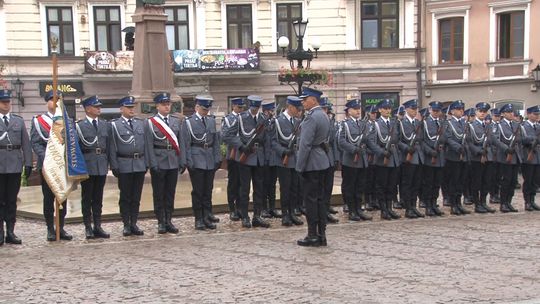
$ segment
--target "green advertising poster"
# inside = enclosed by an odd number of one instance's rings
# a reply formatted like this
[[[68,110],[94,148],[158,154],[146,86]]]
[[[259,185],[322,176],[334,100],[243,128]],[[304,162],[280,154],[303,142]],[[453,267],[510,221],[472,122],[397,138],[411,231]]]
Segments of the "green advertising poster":
[[[361,99],[362,105],[364,108],[368,106],[375,105],[376,105],[381,101],[385,99],[389,99],[393,101],[394,106],[393,107],[395,108],[399,106],[400,102],[399,97],[399,93],[395,92],[371,92],[367,93],[361,93]]]

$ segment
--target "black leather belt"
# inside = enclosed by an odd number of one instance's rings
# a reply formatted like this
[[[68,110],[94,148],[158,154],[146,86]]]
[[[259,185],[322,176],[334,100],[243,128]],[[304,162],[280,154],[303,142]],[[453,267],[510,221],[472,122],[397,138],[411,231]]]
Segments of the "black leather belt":
[[[207,149],[212,147],[212,145],[207,143],[192,143],[191,146],[199,147],[202,148]]]
[[[93,153],[93,151],[96,155],[100,155],[106,153],[106,149],[100,148],[96,148],[94,149],[82,149],[82,151],[84,154]]]
[[[143,157],[144,155],[144,153],[140,153],[126,154],[117,153],[117,157],[122,158],[139,159]]]
[[[163,145],[165,146],[159,145],[154,145],[154,148],[157,149],[173,150],[174,149],[172,145]]]
[[[7,144],[9,145],[4,145],[0,146],[0,150],[5,150],[9,151],[21,149],[21,145],[15,145]]]

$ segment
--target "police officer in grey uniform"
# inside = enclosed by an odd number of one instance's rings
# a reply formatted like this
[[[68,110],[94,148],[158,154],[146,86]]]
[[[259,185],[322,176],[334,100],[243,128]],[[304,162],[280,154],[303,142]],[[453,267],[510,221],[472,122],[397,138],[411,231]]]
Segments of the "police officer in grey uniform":
[[[365,202],[366,210],[371,211],[379,209],[375,194],[375,178],[367,178],[365,186]],[[378,113],[376,105],[372,105],[367,107],[366,108],[366,116],[365,116],[370,132],[374,132],[374,124]],[[368,167],[366,170],[366,176],[371,177],[375,176],[375,168],[373,164],[374,157],[374,153],[368,146],[367,150],[368,158]]]
[[[266,137],[264,133],[266,123],[268,118],[264,114],[259,112],[263,100],[261,96],[251,95],[247,97],[249,104],[249,109],[241,113],[238,117],[238,122],[229,128],[224,135],[224,141],[228,143],[237,149],[236,160],[238,162],[240,179],[240,196],[239,200],[242,220],[242,226],[246,228],[257,227],[262,227],[266,228],[271,227],[269,223],[261,217],[261,212],[263,207],[262,203],[264,198],[263,173],[265,158],[264,150]],[[253,221],[251,221],[248,212],[249,195],[251,186],[253,182],[253,202],[254,208]]]
[[[492,176],[489,202],[493,204],[500,204],[500,182],[499,163],[495,160],[490,162]],[[501,118],[500,113],[500,109],[494,108],[490,110],[492,120],[490,125],[492,128],[493,139],[499,136],[499,128],[498,126],[500,122]],[[494,154],[496,158],[497,152],[497,146],[493,143],[491,147]]]
[[[37,169],[40,173],[41,179],[41,185],[43,197],[43,212],[47,228],[47,241],[56,241],[56,236],[54,222],[55,197],[43,176],[42,169],[47,144],[54,114],[55,106],[53,99],[53,92],[51,91],[45,95],[44,99],[47,104],[48,112],[34,117],[32,121],[30,139],[31,137],[32,149],[38,158],[37,163]],[[67,208],[67,203],[63,201],[59,216],[60,224],[60,239],[65,240],[71,240],[72,236],[63,229],[64,225]],[[58,91],[58,98],[62,97],[62,93]]]
[[[139,236],[145,234],[137,225],[141,197],[146,171],[149,166],[148,155],[145,153],[146,141],[144,130],[144,121],[135,117],[134,106],[135,108],[135,99],[132,95],[121,98],[118,102],[120,109],[121,117],[111,121],[111,132],[109,136],[109,153],[110,167],[113,174],[118,180],[118,186],[120,193],[119,202],[120,212],[123,224],[123,236],[135,235]]]
[[[538,105],[527,108],[527,120],[523,122],[522,127],[523,136],[522,137],[522,143],[524,148],[522,157],[523,161],[521,166],[523,178],[523,185],[522,190],[525,202],[525,210],[528,211],[540,210],[540,206],[535,203],[536,188],[540,186],[540,127],[539,123],[540,119],[540,106]]]
[[[11,92],[8,90],[0,90],[0,247],[4,242],[12,244],[22,244],[21,239],[16,236],[14,232],[14,228],[16,220],[17,198],[20,188],[23,166],[27,176],[31,175],[32,167],[32,155],[29,137],[25,125],[23,118],[18,115],[11,113]],[[4,239],[4,221],[6,224],[6,234]]]
[[[425,160],[421,145],[423,138],[422,122],[417,119],[418,109],[418,101],[414,99],[404,102],[402,106],[406,111],[399,123],[401,136],[400,137],[399,147],[401,151],[401,163],[402,161],[400,176],[400,197],[405,208],[405,217],[413,219],[425,216],[416,208],[417,197],[419,196],[422,183],[422,166]]]
[[[369,123],[362,119],[361,105],[358,99],[348,100],[345,106],[345,110],[348,114],[348,118],[344,120],[340,126],[337,136],[338,146],[341,154],[342,174],[342,181],[341,188],[344,201],[348,204],[349,220],[353,221],[370,220],[373,218],[364,212],[361,206],[362,198],[365,194],[366,176],[368,166],[369,168],[367,149],[376,150],[374,139],[374,133],[370,127]]]
[[[174,201],[179,170],[181,174],[185,171],[186,161],[185,150],[182,143],[181,136],[181,123],[180,119],[174,116],[170,115],[171,109],[171,101],[169,93],[163,92],[156,95],[153,100],[156,105],[158,113],[154,116],[149,118],[145,121],[146,153],[149,157],[149,161],[153,194],[154,212],[158,221],[158,233],[163,234],[167,232],[177,234],[179,231],[172,222],[172,214],[174,210]]]
[[[183,132],[182,139],[184,143],[186,158],[186,162],[189,173],[192,186],[192,206],[195,218],[195,229],[199,230],[210,229],[216,229],[214,222],[220,221],[212,215],[212,193],[213,189],[215,172],[221,165],[220,139],[217,131],[215,117],[208,114],[214,100],[211,96],[197,96],[195,99],[196,103],[195,114],[185,119],[182,128]]]
[[[275,207],[276,198],[277,169],[280,163],[278,158],[273,154],[275,153],[271,146],[272,142],[272,135],[275,131],[275,111],[276,105],[274,101],[270,101],[266,102],[263,102],[261,106],[263,114],[267,117],[272,117],[266,121],[265,134],[266,137],[264,142],[265,146],[264,150],[265,152],[264,179],[264,186],[265,192],[263,198],[263,209],[260,214],[264,218],[282,218],[282,212]]]
[[[297,241],[297,244],[301,246],[327,246],[326,232],[327,210],[324,200],[325,182],[325,172],[330,166],[328,135],[330,127],[330,120],[319,105],[322,92],[311,88],[304,88],[301,97],[303,99],[302,104],[306,112],[305,117],[301,125],[297,156],[296,169],[302,177],[304,188],[304,201],[308,226],[308,232],[306,237]]]
[[[493,172],[491,172],[492,166],[488,163],[494,161],[494,156],[492,148],[493,134],[492,127],[485,124],[485,118],[490,108],[489,104],[485,102],[478,102],[475,107],[475,118],[470,124],[467,135],[467,143],[471,161],[470,166],[470,196],[475,208],[475,213],[492,213],[496,211],[487,205],[487,196],[491,187],[492,176]]]
[[[111,236],[101,228],[101,222],[103,193],[109,166],[109,161],[108,157],[109,145],[110,124],[99,118],[102,104],[97,96],[92,96],[81,101],[87,116],[83,119],[78,121],[76,125],[79,139],[79,143],[86,163],[89,178],[81,182],[81,200],[83,220],[85,227],[85,235],[87,239],[100,238],[108,238]],[[94,227],[92,230],[92,219],[93,218]]]
[[[287,108],[275,119],[275,129],[271,136],[271,147],[274,152],[272,155],[276,158],[273,162],[278,164],[277,172],[280,186],[280,197],[282,213],[282,226],[302,225],[303,221],[293,213],[300,203],[301,205],[302,195],[300,188],[300,178],[295,169],[296,163],[297,144],[299,135],[300,120],[302,109],[301,99],[295,96],[287,96]]]
[[[239,181],[238,163],[235,158],[236,158],[237,149],[231,144],[225,140],[224,134],[226,134],[228,130],[236,124],[238,115],[243,111],[244,105],[244,99],[240,97],[231,98],[232,112],[223,118],[221,132],[221,137],[226,145],[227,147],[226,157],[227,161],[227,169],[228,173],[227,178],[227,198],[229,210],[229,217],[231,221],[239,221],[241,216],[239,205]]]

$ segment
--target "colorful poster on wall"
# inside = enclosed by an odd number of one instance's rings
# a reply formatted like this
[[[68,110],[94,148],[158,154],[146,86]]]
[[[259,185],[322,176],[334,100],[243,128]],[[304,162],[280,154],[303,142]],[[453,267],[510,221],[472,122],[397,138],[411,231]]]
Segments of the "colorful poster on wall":
[[[173,51],[174,68],[174,72],[214,71],[215,70],[251,70],[259,68],[259,57],[257,52],[253,49],[224,49],[220,50],[179,50]]]
[[[88,73],[113,72],[131,72],[133,68],[134,51],[119,51],[117,52],[85,52],[85,71]]]

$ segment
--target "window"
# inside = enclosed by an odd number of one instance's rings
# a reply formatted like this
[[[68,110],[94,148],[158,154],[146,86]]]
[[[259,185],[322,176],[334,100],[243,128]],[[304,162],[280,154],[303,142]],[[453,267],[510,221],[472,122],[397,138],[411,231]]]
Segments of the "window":
[[[513,11],[515,12],[500,13],[498,16],[498,35],[499,59],[523,58],[524,54],[524,11]]]
[[[298,43],[294,31],[292,24],[293,21],[300,20],[302,19],[302,4],[300,3],[298,4],[277,4],[276,9],[277,7],[277,37],[285,36],[290,40],[289,48],[293,49],[297,49]],[[279,46],[278,49],[279,52]]]
[[[167,14],[166,31],[167,41],[169,50],[185,50],[189,49],[189,29],[188,10],[188,6],[180,6],[176,7],[165,7],[165,13]]]
[[[252,9],[251,5],[227,5],[227,48],[248,48],[252,47]]]
[[[94,36],[97,51],[117,51],[122,49],[121,45],[122,41],[121,36],[121,32],[120,7],[94,7]]]
[[[399,9],[398,0],[370,0],[361,2],[361,40],[362,48],[397,48],[399,40],[398,33],[398,25]]]
[[[439,22],[439,63],[459,63],[463,62],[463,43],[464,19],[460,17],[455,18],[441,19]]]
[[[73,26],[72,11],[71,7],[46,7],[47,33],[49,54],[51,49],[50,41],[51,37],[56,37],[58,40],[58,53],[66,55],[74,55],[74,43]]]

